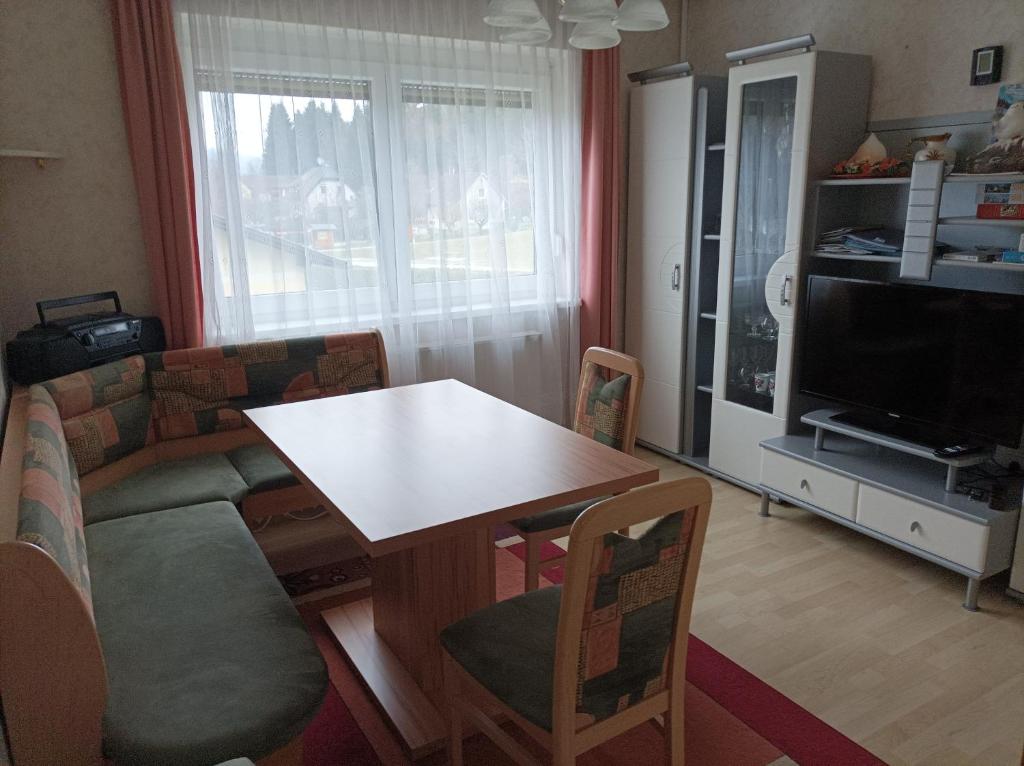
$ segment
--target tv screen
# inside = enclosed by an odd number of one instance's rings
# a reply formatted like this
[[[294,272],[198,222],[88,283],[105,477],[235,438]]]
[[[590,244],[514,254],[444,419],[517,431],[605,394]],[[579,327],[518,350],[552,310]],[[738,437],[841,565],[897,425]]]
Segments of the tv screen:
[[[803,393],[920,424],[937,433],[973,437],[977,441],[1015,446],[1020,442],[1024,404],[1024,296],[812,276],[808,281],[804,312],[800,389]]]

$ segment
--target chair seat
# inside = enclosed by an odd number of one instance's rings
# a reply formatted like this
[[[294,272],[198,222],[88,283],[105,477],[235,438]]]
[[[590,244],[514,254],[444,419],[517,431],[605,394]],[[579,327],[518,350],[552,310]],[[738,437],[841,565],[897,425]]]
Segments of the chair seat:
[[[250,489],[226,456],[218,453],[191,456],[183,459],[163,461],[150,465],[110,486],[83,497],[83,517],[86,525],[143,513],[215,501],[226,501],[237,504]]]
[[[551,731],[552,701],[552,684],[556,636],[561,596],[561,585],[528,592],[482,609],[444,629],[440,636],[443,647],[474,679],[526,720],[546,730]]]
[[[600,497],[560,507],[553,510],[518,519],[510,522],[514,527],[525,533],[531,533],[551,530],[571,525],[590,506],[607,498]]]
[[[259,492],[284,488],[297,485],[299,481],[268,445],[262,444],[251,444],[236,448],[225,453],[228,459],[248,486],[251,492]]]
[[[115,763],[154,766],[204,766],[244,755],[256,760],[288,744],[304,730],[319,708],[327,689],[326,669],[319,651],[233,505],[218,501],[96,523],[86,528],[95,618],[107,667],[109,694],[103,725],[104,752]]]

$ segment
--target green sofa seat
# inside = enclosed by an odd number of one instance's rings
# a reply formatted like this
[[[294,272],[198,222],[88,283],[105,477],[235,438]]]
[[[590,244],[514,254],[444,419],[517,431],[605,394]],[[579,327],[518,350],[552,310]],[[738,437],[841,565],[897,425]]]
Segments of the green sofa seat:
[[[590,500],[583,501],[512,521],[510,524],[524,533],[530,533],[551,530],[570,525],[590,506],[607,498],[601,497]]]
[[[546,730],[551,731],[555,644],[562,588],[555,586],[528,592],[482,609],[447,627],[440,634],[441,643],[451,656],[479,683],[528,721]]]
[[[107,666],[109,696],[103,722],[104,751],[117,765],[204,766],[242,756],[258,759],[282,747],[300,735],[322,704],[328,683],[325,665],[315,644],[233,505],[227,502],[214,502],[94,523],[86,528],[95,618]]]
[[[183,459],[162,461],[146,467],[105,488],[83,497],[83,517],[86,525],[143,513],[215,501],[226,501],[236,504],[249,492],[249,487],[225,455],[217,453],[190,456]]]
[[[225,453],[228,459],[243,479],[251,492],[258,492],[279,489],[296,485],[300,482],[269,446],[262,444],[251,444],[236,448]]]

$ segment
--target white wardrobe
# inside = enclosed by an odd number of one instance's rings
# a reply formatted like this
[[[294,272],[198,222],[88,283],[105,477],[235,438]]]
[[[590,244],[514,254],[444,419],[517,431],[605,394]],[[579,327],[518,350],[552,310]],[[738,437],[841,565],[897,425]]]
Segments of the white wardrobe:
[[[641,360],[646,374],[638,435],[641,443],[676,456],[706,454],[710,428],[710,390],[715,324],[699,315],[713,316],[715,295],[725,100],[725,79],[686,75],[635,86],[630,93],[625,351]]]
[[[814,246],[807,229],[810,182],[828,175],[831,165],[847,157],[864,137],[870,86],[870,57],[817,50],[736,65],[729,72],[726,125],[709,463],[712,470],[749,486],[756,486],[760,478],[759,441],[786,433],[790,402],[796,385],[793,378],[804,259]]]

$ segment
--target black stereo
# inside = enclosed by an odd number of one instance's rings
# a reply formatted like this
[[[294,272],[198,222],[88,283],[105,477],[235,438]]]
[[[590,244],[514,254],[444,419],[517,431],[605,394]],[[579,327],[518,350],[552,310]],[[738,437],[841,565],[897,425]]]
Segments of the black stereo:
[[[157,317],[139,317],[123,312],[117,292],[108,292],[37,302],[40,323],[31,329],[20,332],[7,346],[7,362],[10,375],[15,381],[27,385],[56,377],[135,354],[165,350],[164,330]],[[114,301],[114,311],[88,313],[48,320],[45,312],[105,300]]]

